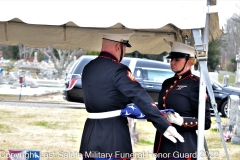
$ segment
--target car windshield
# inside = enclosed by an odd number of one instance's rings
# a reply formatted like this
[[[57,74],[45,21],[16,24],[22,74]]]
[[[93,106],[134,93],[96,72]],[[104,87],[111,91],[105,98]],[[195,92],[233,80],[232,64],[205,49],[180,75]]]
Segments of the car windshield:
[[[74,74],[80,74],[81,76],[84,67],[92,60],[97,57],[95,56],[86,56],[86,58],[83,58],[81,61],[81,65],[77,65],[76,69],[74,70]]]

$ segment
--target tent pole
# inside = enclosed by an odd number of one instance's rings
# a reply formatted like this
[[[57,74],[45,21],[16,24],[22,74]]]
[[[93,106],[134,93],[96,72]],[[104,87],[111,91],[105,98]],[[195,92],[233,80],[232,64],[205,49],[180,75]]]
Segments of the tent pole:
[[[205,118],[205,107],[201,106],[205,106],[206,98],[205,100],[206,87],[208,91],[208,95],[210,98],[211,102],[211,106],[213,107],[220,133],[227,160],[229,160],[229,158],[221,126],[221,120],[217,110],[217,106],[212,88],[211,82],[208,74],[207,61],[208,45],[209,39],[208,41],[209,31],[210,15],[208,12],[206,15],[206,21],[205,26],[203,29],[203,36],[201,40],[201,31],[196,29],[193,29],[192,31],[195,43],[195,47],[198,52],[198,53],[197,57],[199,61],[200,71],[200,82],[199,97],[199,101],[198,122],[198,133],[197,156],[197,160],[201,160],[205,157],[203,156],[208,156],[212,154],[206,150],[204,152],[204,138]],[[210,0],[207,0],[207,5],[209,6],[210,4]]]
[[[205,107],[203,107],[201,106],[205,106],[206,101],[205,97],[206,93],[206,85],[204,81],[204,75],[203,75],[201,63],[204,63],[207,65],[207,57],[206,57],[203,62],[200,62],[199,60],[200,72],[200,78],[199,87],[200,85],[199,92],[199,100],[198,123],[198,134],[197,153],[197,160],[201,160],[203,159],[203,155],[205,156],[209,154],[204,154],[208,151],[204,150],[204,137],[205,119]],[[208,45],[209,27],[209,14],[206,14],[206,19],[205,26],[203,30],[203,44],[205,44],[206,48],[206,54],[208,50]],[[210,5],[210,1],[208,0],[207,1],[207,6]],[[207,143],[206,144],[207,146]]]

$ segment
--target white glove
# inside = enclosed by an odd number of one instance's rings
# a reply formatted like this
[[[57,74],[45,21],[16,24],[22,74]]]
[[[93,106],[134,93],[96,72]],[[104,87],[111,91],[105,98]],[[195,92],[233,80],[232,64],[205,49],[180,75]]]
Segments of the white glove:
[[[176,137],[180,142],[184,142],[184,139],[177,131],[173,126],[169,126],[165,132],[164,131],[163,135],[174,143],[176,143],[177,142]]]
[[[167,120],[171,123],[177,124],[177,125],[181,126],[183,123],[183,117],[181,117],[177,112],[173,113],[169,112],[167,114]]]

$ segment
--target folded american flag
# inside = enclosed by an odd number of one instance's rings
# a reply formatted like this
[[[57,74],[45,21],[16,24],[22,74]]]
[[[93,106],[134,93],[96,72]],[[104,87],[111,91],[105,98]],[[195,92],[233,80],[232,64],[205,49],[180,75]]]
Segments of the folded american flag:
[[[121,116],[132,118],[137,119],[147,119],[147,118],[139,108],[133,103],[129,104],[121,111]],[[165,115],[169,112],[173,113],[176,112],[172,109],[167,109],[163,110],[159,110],[161,114],[162,113],[164,115]]]

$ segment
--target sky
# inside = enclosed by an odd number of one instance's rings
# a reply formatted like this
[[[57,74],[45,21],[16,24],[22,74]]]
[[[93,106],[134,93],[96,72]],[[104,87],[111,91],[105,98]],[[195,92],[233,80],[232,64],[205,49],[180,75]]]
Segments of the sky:
[[[226,25],[226,20],[230,18],[231,18],[231,16],[235,13],[240,14],[240,0],[217,0],[217,4],[219,11],[218,13],[219,17],[220,25],[224,26],[225,23]]]

